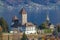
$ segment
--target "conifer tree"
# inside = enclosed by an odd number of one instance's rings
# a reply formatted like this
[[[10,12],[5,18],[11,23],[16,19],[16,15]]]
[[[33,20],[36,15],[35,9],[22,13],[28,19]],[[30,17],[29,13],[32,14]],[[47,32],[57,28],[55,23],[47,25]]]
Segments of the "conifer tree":
[[[25,33],[23,33],[23,35],[21,39],[22,40],[27,40],[27,37]]]

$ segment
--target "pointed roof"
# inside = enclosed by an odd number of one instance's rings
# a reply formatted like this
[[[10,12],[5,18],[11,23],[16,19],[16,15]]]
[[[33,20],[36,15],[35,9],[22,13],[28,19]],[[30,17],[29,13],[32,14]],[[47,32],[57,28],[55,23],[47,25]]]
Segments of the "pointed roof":
[[[49,14],[47,14],[47,16],[46,20],[50,21],[49,20]]]
[[[20,14],[26,14],[26,12],[25,8],[22,8],[20,12]]]
[[[12,20],[18,20],[18,17],[17,16],[13,16]]]

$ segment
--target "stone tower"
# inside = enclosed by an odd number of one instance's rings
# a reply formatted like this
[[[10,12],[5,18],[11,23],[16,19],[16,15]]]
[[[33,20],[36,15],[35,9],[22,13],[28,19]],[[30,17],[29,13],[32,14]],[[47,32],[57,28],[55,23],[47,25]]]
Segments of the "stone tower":
[[[22,20],[22,25],[23,25],[27,23],[27,14],[25,9],[23,8],[22,7],[20,14],[21,12]]]

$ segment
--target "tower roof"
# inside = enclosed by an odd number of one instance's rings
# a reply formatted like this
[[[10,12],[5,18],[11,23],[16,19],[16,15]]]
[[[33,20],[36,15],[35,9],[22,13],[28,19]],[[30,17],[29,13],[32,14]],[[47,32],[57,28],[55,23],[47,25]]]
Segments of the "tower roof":
[[[25,8],[22,8],[20,12],[20,14],[26,14],[26,12]]]
[[[50,21],[49,20],[49,14],[47,14],[47,16],[46,20]]]
[[[13,16],[12,20],[18,20],[17,16]]]

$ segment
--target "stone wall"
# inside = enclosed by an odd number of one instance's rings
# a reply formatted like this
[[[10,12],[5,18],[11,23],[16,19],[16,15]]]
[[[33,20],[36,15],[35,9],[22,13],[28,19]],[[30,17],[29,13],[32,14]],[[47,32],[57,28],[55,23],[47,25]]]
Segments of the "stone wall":
[[[53,36],[49,37],[48,35],[48,37],[44,35],[40,35],[32,34],[31,35],[27,35],[28,39],[29,40],[39,40],[37,39],[41,40],[39,39],[43,40],[47,39],[46,38],[50,40],[55,40],[56,38]],[[20,40],[22,38],[22,34],[17,35],[19,34],[13,34],[15,35],[7,33],[3,33],[2,38],[2,40]],[[59,40],[60,40],[60,38],[57,39]]]

